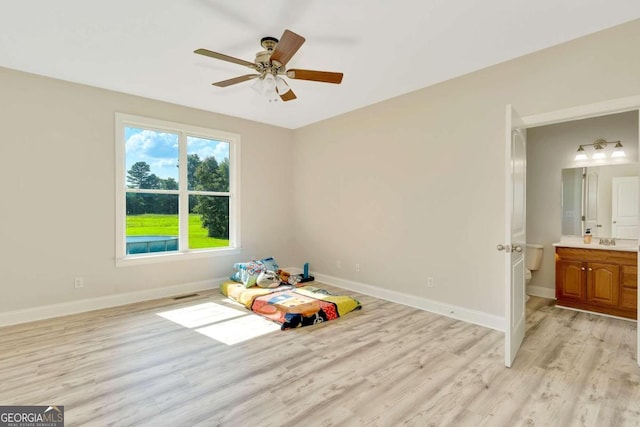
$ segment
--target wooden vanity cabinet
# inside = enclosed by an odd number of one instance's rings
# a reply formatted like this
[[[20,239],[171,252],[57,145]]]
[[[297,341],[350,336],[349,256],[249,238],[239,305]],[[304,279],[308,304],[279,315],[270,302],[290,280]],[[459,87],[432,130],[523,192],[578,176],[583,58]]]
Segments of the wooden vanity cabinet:
[[[635,319],[637,318],[637,252],[557,247],[556,252],[556,296],[558,305],[586,310]]]

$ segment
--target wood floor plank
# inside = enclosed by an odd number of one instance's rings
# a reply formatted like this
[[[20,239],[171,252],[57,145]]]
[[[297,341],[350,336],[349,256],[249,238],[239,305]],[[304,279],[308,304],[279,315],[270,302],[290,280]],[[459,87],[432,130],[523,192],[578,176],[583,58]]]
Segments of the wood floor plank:
[[[53,319],[0,328],[0,404],[65,404],[66,425],[156,426],[161,425],[281,426],[285,425],[360,426],[474,426],[533,425],[556,426],[640,426],[640,371],[635,360],[637,326],[634,322],[556,308],[551,300],[534,297],[527,303],[526,337],[512,368],[504,368],[503,333],[356,293],[364,308],[329,323],[293,330],[272,332],[231,346],[197,332],[201,326],[185,327],[158,314],[211,303],[240,311],[237,318],[254,315],[228,301],[216,291],[204,291],[186,300],[162,299]],[[215,320],[224,326],[227,320]]]

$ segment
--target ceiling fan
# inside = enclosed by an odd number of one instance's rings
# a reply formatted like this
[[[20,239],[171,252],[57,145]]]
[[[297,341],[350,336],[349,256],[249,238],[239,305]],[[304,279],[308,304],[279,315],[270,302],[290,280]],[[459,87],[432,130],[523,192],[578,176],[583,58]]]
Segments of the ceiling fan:
[[[287,83],[281,76],[285,76],[289,78],[337,84],[341,83],[344,73],[298,69],[286,69],[286,65],[306,40],[303,37],[289,30],[285,30],[280,40],[273,37],[263,37],[260,44],[265,50],[257,53],[254,63],[205,49],[196,49],[194,53],[245,66],[256,71],[256,73],[243,75],[238,77],[213,83],[214,86],[225,87],[254,79],[258,79],[254,87],[259,91],[267,95],[271,101],[280,98],[284,101],[289,101],[297,98]]]

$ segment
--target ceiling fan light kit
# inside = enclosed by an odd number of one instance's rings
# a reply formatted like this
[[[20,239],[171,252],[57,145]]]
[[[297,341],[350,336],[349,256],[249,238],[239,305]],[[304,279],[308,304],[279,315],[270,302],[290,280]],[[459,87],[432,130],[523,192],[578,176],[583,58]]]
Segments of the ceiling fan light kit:
[[[343,77],[342,73],[322,71],[295,69],[287,70],[286,65],[306,40],[301,36],[289,30],[285,30],[280,40],[273,37],[263,37],[260,44],[265,50],[257,53],[254,63],[205,49],[196,49],[194,53],[229,62],[249,67],[257,72],[257,74],[249,74],[213,83],[216,87],[225,87],[255,79],[257,80],[250,86],[264,96],[271,102],[278,101],[278,97],[284,101],[289,101],[297,98],[287,82],[282,76],[295,79],[337,84],[341,83]]]
[[[266,74],[266,75],[258,77],[255,82],[250,87],[267,98],[269,102],[277,102],[280,96],[281,97],[291,90],[289,86],[284,79],[276,75]],[[295,96],[290,99],[295,99]]]

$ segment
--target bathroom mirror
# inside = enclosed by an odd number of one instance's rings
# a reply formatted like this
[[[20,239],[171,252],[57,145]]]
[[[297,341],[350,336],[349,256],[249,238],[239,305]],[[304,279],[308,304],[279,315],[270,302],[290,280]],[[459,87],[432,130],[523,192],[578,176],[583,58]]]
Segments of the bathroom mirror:
[[[562,236],[583,236],[586,229],[590,229],[593,237],[637,238],[639,217],[638,210],[639,202],[638,198],[639,190],[638,164],[622,164],[562,169]]]

